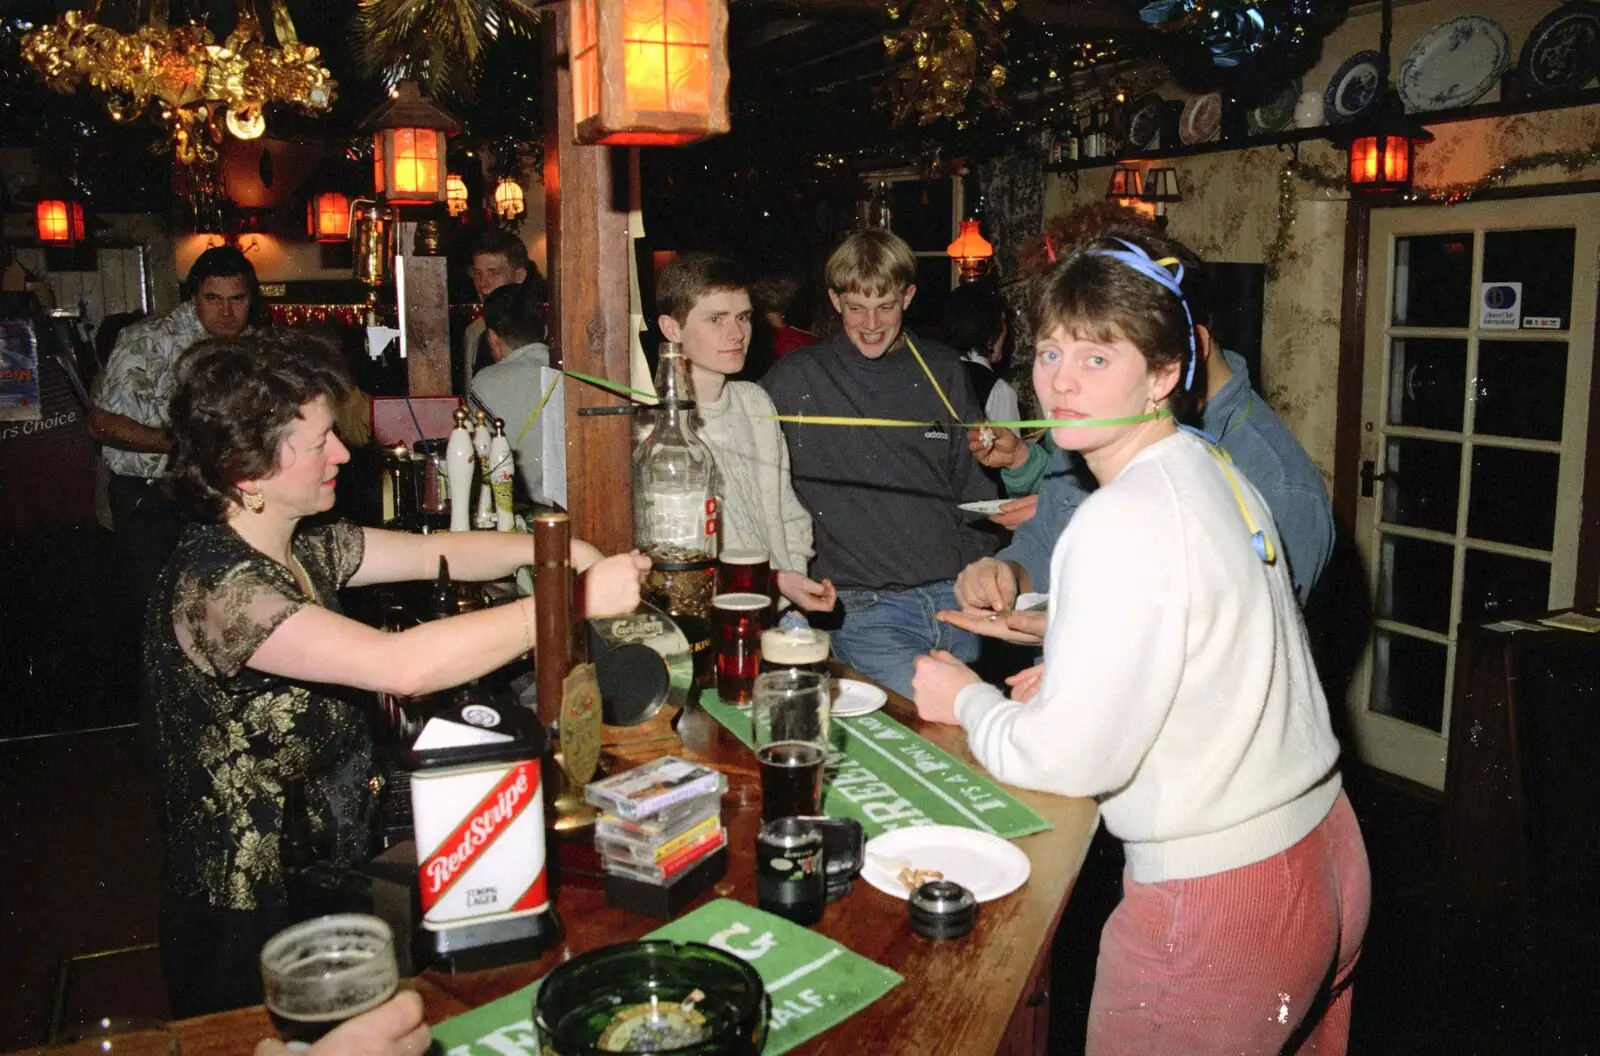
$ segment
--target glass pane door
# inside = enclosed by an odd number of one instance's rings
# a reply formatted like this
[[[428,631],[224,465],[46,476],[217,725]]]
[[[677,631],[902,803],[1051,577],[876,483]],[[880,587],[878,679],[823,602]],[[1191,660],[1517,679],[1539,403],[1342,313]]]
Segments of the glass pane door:
[[[1358,529],[1373,596],[1374,623],[1364,666],[1349,700],[1358,753],[1365,761],[1435,787],[1443,786],[1457,624],[1530,617],[1571,601],[1592,344],[1597,235],[1595,195],[1560,198],[1436,208],[1374,211],[1363,412],[1363,488]]]

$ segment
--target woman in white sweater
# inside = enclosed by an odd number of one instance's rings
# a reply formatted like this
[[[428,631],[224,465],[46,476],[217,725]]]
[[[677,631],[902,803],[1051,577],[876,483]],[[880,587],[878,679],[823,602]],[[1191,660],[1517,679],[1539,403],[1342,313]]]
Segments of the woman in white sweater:
[[[1088,1032],[1089,1053],[1339,1053],[1348,1042],[1351,977],[1368,916],[1370,880],[1364,846],[1336,768],[1338,750],[1271,515],[1258,493],[1207,440],[1176,425],[1197,392],[1193,329],[1180,288],[1184,249],[1159,238],[1094,240],[1057,268],[1035,310],[1037,394],[1048,418],[1089,424],[1052,430],[1057,445],[1081,453],[1100,486],[1075,515],[1052,554],[1050,607],[1042,667],[1014,677],[1012,700],[946,655],[920,658],[913,687],[924,719],[962,724],[975,757],[1001,781],[1058,794],[1099,797],[1107,828],[1125,843],[1124,897],[1103,930]]]

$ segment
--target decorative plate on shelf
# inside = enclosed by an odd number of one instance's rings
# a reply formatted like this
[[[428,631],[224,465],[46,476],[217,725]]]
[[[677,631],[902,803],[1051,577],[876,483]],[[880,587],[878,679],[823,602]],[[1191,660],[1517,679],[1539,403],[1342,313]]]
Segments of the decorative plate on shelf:
[[[1547,14],[1532,30],[1521,51],[1517,75],[1525,89],[1532,95],[1579,89],[1600,72],[1600,5],[1582,0],[1571,0]]]
[[[1380,53],[1367,49],[1351,56],[1338,68],[1331,79],[1324,95],[1324,122],[1331,125],[1349,122],[1364,114],[1376,101],[1380,87],[1379,80]]]
[[[1284,84],[1261,103],[1247,112],[1246,117],[1247,132],[1251,135],[1265,135],[1277,132],[1287,126],[1293,117],[1303,84],[1299,78],[1294,78]]]
[[[1409,111],[1432,111],[1468,105],[1478,99],[1496,83],[1508,64],[1509,45],[1506,33],[1497,23],[1483,16],[1467,15],[1445,21],[1424,33],[1409,50],[1399,68],[1398,86],[1401,99]]]
[[[1141,98],[1136,102],[1128,124],[1127,143],[1128,148],[1134,151],[1145,151],[1156,147],[1160,132],[1162,99],[1157,95],[1151,94]]]
[[[1222,104],[1220,94],[1214,92],[1191,99],[1183,109],[1179,124],[1179,137],[1183,145],[1193,146],[1208,142],[1216,137],[1220,128]]]

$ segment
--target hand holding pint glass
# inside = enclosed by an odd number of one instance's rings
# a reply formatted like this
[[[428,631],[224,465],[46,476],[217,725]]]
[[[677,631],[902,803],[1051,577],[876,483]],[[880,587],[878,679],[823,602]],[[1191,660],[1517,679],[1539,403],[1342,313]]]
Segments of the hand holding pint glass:
[[[260,956],[266,1008],[282,1039],[293,1048],[305,1048],[346,1021],[384,1003],[395,993],[399,980],[391,929],[382,919],[362,914],[339,914],[315,918],[287,928],[267,941]]]
[[[761,770],[763,820],[819,814],[820,789],[827,752],[831,698],[827,678],[812,671],[785,670],[763,674],[756,679],[751,710],[753,740]]]

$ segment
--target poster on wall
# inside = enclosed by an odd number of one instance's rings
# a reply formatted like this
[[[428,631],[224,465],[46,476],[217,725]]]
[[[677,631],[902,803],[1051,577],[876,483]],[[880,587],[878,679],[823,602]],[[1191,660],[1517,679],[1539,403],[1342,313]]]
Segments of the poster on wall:
[[[1481,285],[1479,328],[1484,329],[1517,329],[1521,328],[1522,306],[1522,282],[1487,282]]]
[[[41,419],[41,405],[39,391],[38,349],[32,322],[24,319],[0,319],[0,421],[35,422]]]

